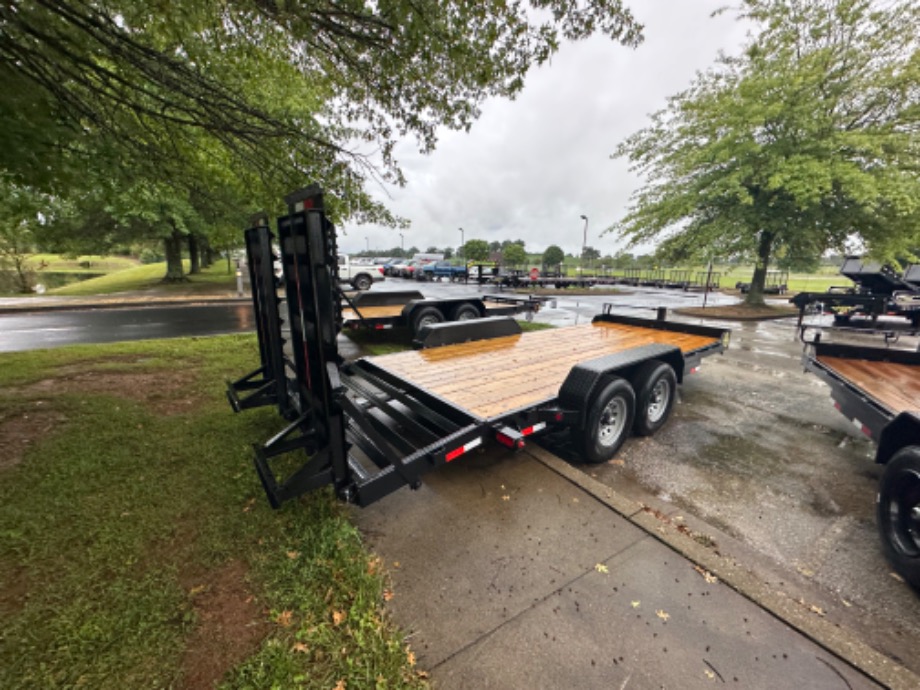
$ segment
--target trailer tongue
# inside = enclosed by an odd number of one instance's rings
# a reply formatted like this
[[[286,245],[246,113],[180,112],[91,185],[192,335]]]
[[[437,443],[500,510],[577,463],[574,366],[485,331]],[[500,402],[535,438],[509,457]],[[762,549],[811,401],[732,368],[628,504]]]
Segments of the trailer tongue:
[[[650,435],[668,420],[682,378],[697,367],[703,357],[724,351],[730,333],[722,329],[620,317],[607,312],[584,325],[524,334],[514,320],[500,317],[425,326],[419,335],[421,341],[438,347],[343,362],[335,342],[343,323],[342,294],[337,287],[335,231],[324,215],[322,191],[313,186],[287,197],[290,213],[277,221],[285,297],[280,301],[273,271],[272,232],[263,224],[245,231],[261,366],[228,386],[227,395],[235,411],[263,405],[274,405],[290,424],[265,443],[255,446],[255,466],[272,507],[310,490],[330,485],[342,500],[365,506],[406,485],[418,488],[422,474],[494,441],[514,450],[522,447],[526,437],[556,427],[567,427],[586,461],[599,462],[612,458],[630,433]]]

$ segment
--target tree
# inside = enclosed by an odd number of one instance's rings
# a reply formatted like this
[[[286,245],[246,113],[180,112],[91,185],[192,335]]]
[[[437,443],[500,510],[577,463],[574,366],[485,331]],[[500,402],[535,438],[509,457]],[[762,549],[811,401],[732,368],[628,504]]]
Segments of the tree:
[[[84,141],[97,137],[129,158],[150,160],[161,172],[154,182],[167,181],[193,155],[230,160],[232,169],[258,170],[253,177],[264,195],[279,195],[310,179],[326,188],[331,215],[398,224],[398,220],[363,190],[367,181],[405,182],[392,153],[397,140],[411,134],[425,153],[435,148],[437,127],[468,130],[485,98],[516,96],[530,67],[548,61],[564,39],[578,40],[599,32],[630,46],[641,41],[641,27],[619,0],[591,0],[578,7],[569,0],[531,0],[538,13],[525,3],[422,2],[403,0],[370,3],[333,0],[228,0],[224,2],[138,3],[131,0],[26,0],[0,5],[0,166],[25,182],[60,194],[94,161]]]
[[[595,248],[586,245],[583,249],[581,256],[582,260],[590,262],[599,259],[601,255],[600,251]]]
[[[543,252],[542,261],[544,268],[552,267],[561,265],[565,259],[565,255],[562,249],[556,245],[551,245]]]
[[[647,181],[616,228],[634,244],[663,239],[658,255],[681,259],[718,257],[754,259],[755,271],[748,303],[761,303],[766,270],[776,255],[816,258],[829,248],[840,248],[849,237],[859,237],[879,259],[890,260],[920,245],[920,178],[917,174],[920,157],[916,134],[920,119],[915,90],[920,82],[920,5],[909,0],[894,0],[884,5],[868,0],[742,0],[742,16],[760,27],[739,57],[722,56],[713,70],[698,76],[690,88],[672,98],[667,107],[653,116],[652,124],[625,140],[614,155],[627,157]]]
[[[484,240],[472,239],[465,242],[462,248],[462,257],[468,262],[472,261],[475,262],[488,260],[489,254],[489,244]]]
[[[0,177],[0,266],[14,272],[17,291],[24,293],[31,293],[33,272],[26,263],[35,250],[35,233],[43,219],[51,215],[50,200],[33,189],[16,184],[7,178]]]
[[[522,245],[517,243],[509,243],[504,248],[502,252],[502,264],[506,266],[515,266],[525,264],[527,261],[527,255]]]

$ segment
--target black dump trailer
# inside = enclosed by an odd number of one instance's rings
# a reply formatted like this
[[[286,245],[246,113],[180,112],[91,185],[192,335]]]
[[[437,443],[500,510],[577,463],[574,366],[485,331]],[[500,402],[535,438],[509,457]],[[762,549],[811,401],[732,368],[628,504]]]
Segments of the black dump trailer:
[[[819,339],[806,344],[803,362],[806,370],[814,372],[830,386],[832,398],[838,410],[877,444],[876,462],[885,466],[880,481],[877,498],[877,520],[886,556],[897,572],[915,588],[920,588],[920,353],[887,348],[825,343]]]
[[[901,276],[892,267],[875,262],[864,261],[862,257],[850,256],[845,258],[839,273],[848,278],[855,284],[851,287],[835,287],[824,293],[806,292],[798,293],[789,300],[799,309],[799,323],[800,327],[806,311],[819,306],[821,311],[833,313],[836,325],[844,327],[859,327],[867,324],[874,329],[880,316],[889,316],[907,319],[912,330],[920,329],[920,273],[911,265]]]
[[[335,342],[343,322],[340,294],[336,292],[335,231],[324,215],[321,189],[310,187],[286,198],[291,212],[277,221],[286,296],[280,299],[266,268],[272,264],[272,232],[264,225],[245,231],[262,366],[227,386],[227,394],[234,410],[273,404],[288,424],[270,439],[255,446],[255,466],[272,507],[313,489],[330,485],[339,498],[363,507],[404,486],[419,487],[422,475],[491,442],[519,450],[529,435],[566,427],[587,463],[611,459],[629,434],[651,435],[667,421],[676,398],[678,384],[699,366],[703,357],[723,351],[729,340],[728,330],[600,313],[591,324],[523,333],[518,323],[507,316],[428,325],[419,336],[425,348],[343,362]]]

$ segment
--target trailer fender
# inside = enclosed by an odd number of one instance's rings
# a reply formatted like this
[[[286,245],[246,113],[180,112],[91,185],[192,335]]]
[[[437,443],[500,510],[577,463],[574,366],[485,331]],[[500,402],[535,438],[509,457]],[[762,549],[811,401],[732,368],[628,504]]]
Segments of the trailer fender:
[[[669,363],[674,370],[679,383],[683,378],[684,364],[680,349],[674,346],[655,343],[641,346],[578,364],[571,369],[559,390],[558,399],[561,408],[579,411],[577,427],[584,428],[588,413],[596,396],[603,387],[606,380],[615,375],[629,379],[633,371],[647,361],[654,359]]]
[[[886,464],[900,449],[909,445],[920,445],[920,412],[902,412],[882,430],[879,438],[876,462],[880,464]]]
[[[426,325],[418,331],[413,342],[414,349],[426,349],[475,340],[482,340],[513,335],[519,335],[522,331],[519,323],[511,317],[502,316],[484,318]]]

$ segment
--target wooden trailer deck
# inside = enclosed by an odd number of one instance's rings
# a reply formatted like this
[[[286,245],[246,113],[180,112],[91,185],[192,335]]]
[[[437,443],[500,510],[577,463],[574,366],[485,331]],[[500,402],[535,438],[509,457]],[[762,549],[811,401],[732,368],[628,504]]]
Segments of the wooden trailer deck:
[[[577,364],[639,346],[655,343],[676,345],[684,354],[719,343],[717,338],[623,324],[599,322],[592,324],[533,332],[424,350],[410,351],[369,358],[373,365],[482,419],[490,419],[533,406],[554,398],[572,367]]]
[[[917,366],[893,362],[825,356],[818,356],[817,361],[832,370],[839,376],[860,389],[895,415],[905,411],[920,411],[920,371]]]

